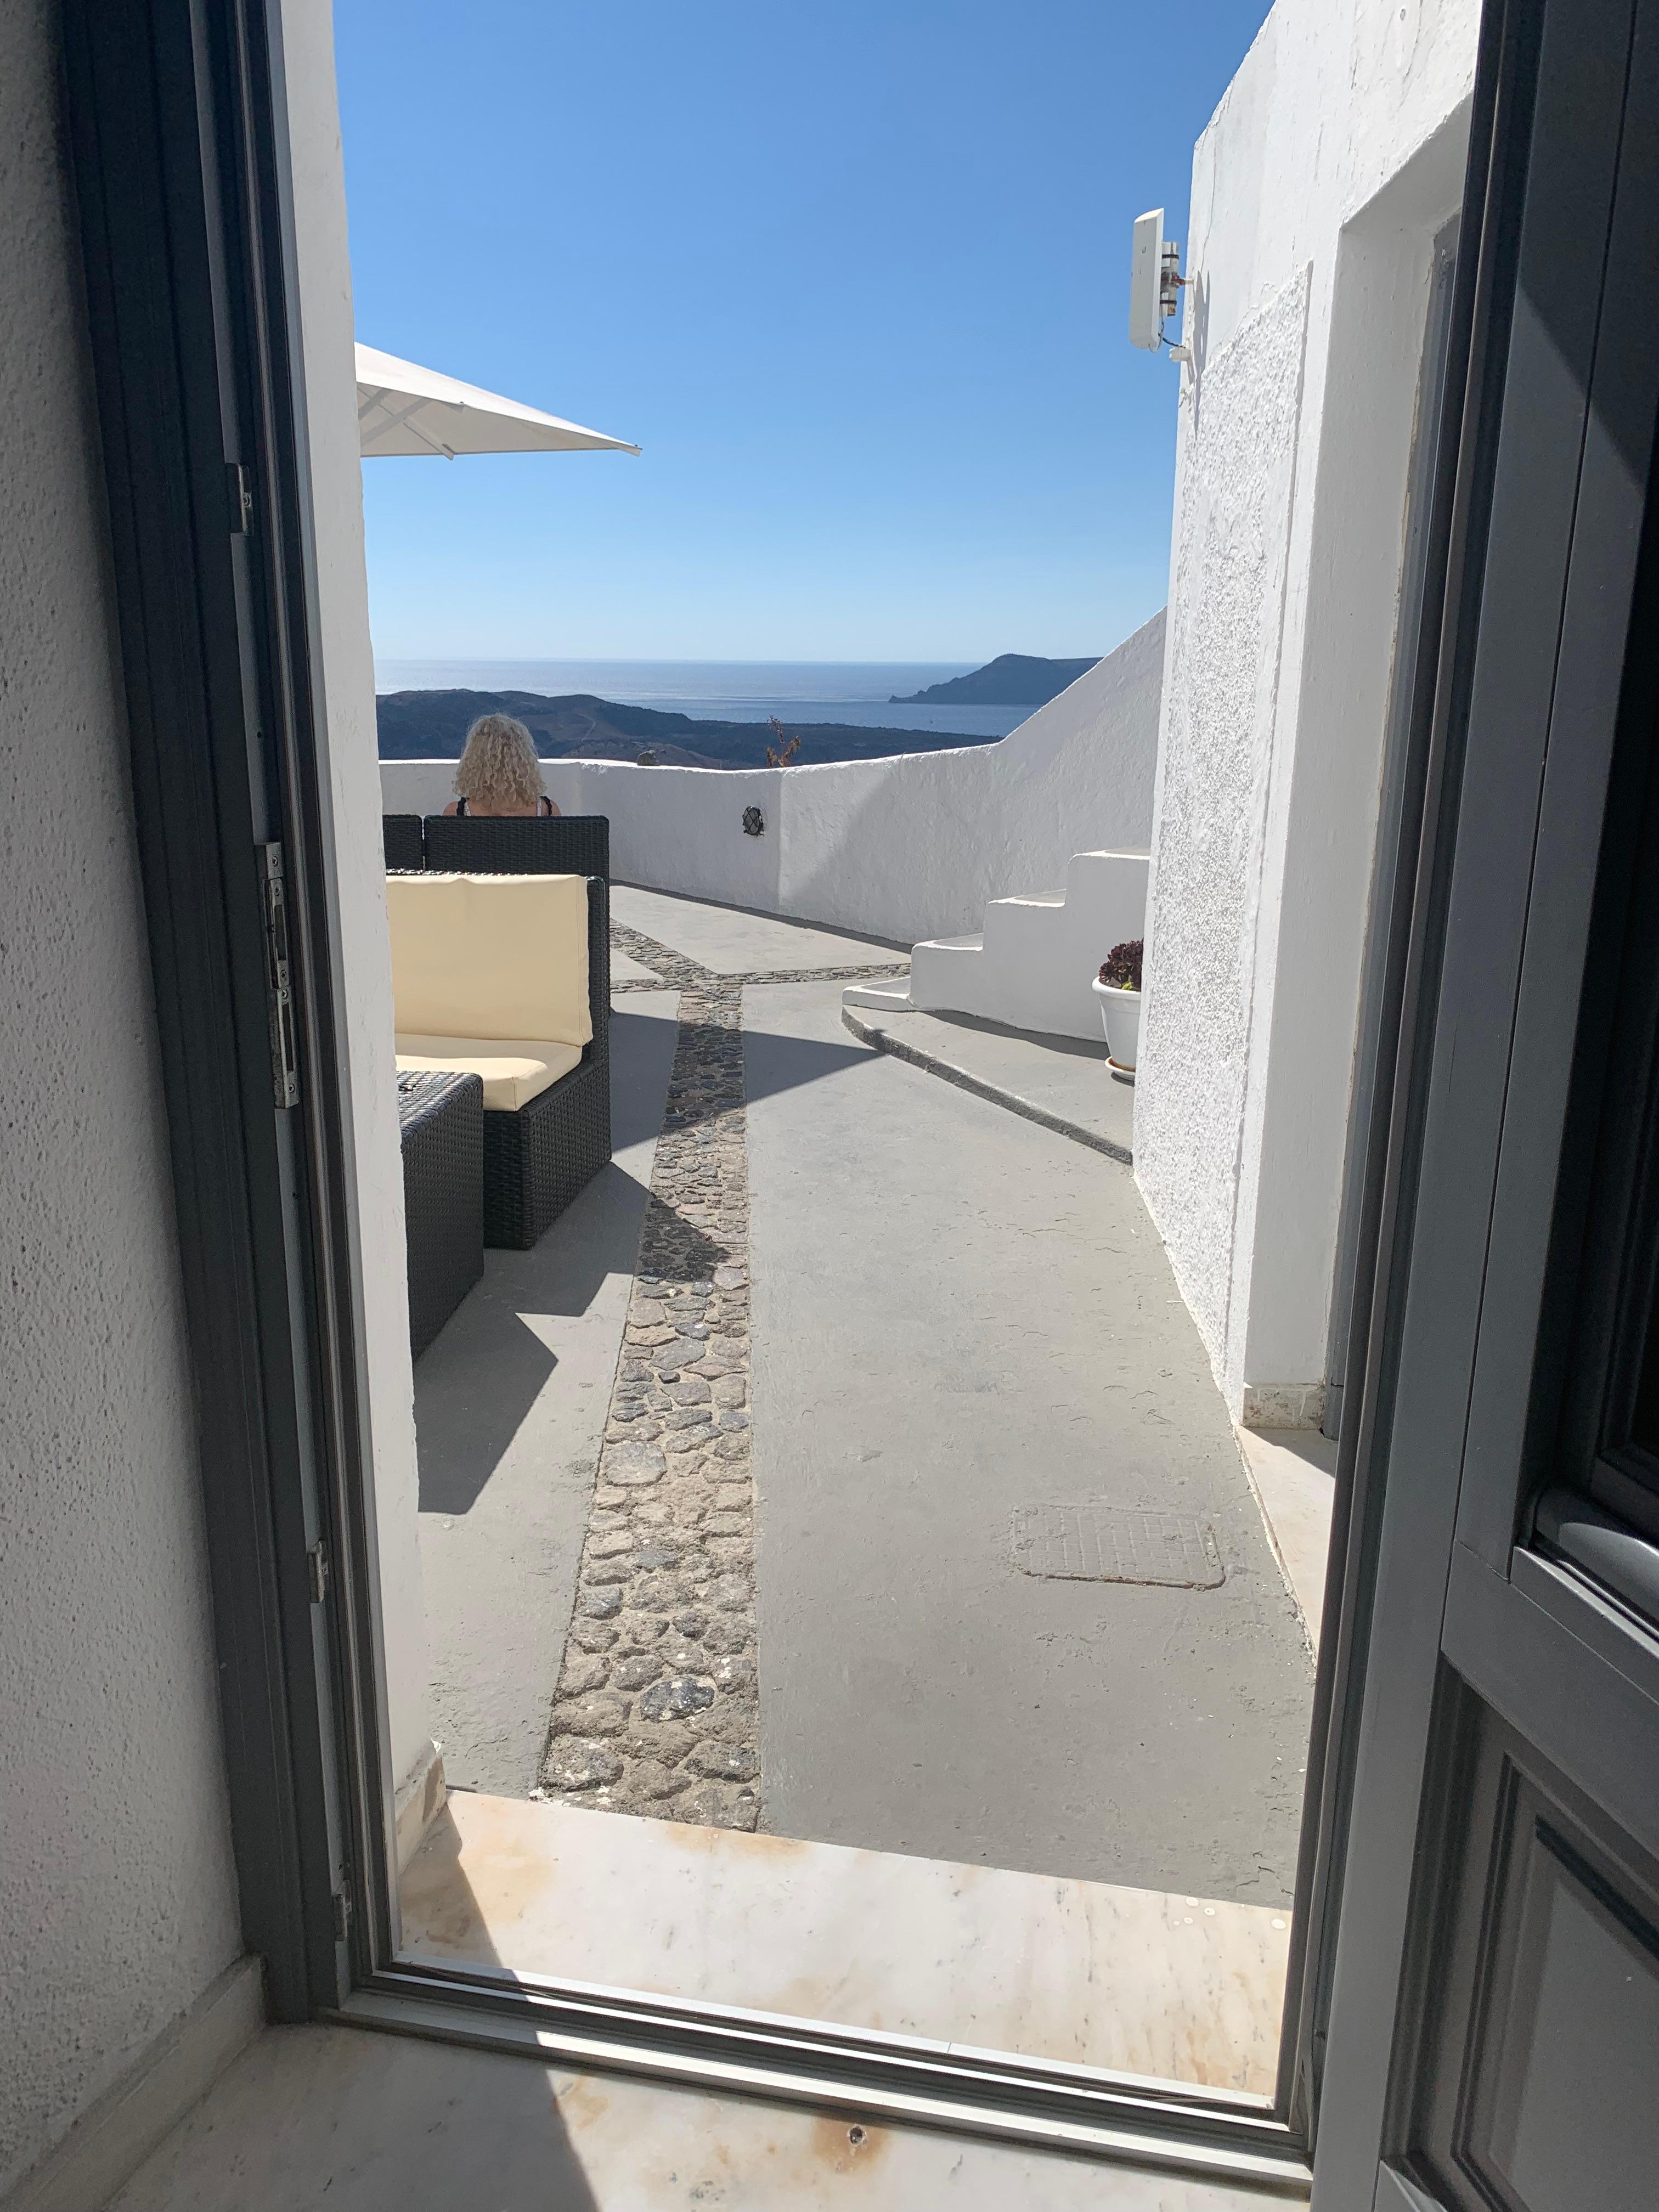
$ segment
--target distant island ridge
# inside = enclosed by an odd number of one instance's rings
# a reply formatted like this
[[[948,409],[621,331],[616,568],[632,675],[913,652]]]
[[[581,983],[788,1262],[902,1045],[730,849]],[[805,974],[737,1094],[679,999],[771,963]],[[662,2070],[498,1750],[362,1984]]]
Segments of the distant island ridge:
[[[486,712],[507,713],[526,724],[542,758],[594,760],[724,769],[765,766],[768,748],[778,749],[781,738],[770,723],[710,720],[611,702],[586,694],[552,697],[519,690],[445,690],[382,694],[376,700],[380,757],[383,759],[459,758],[470,723]],[[996,742],[971,734],[788,721],[782,725],[783,740],[799,737],[799,760],[802,765],[875,758]]]
[[[801,740],[795,758],[802,766],[877,758],[998,742],[981,733],[782,719],[777,727],[772,721],[706,717],[611,701],[587,692],[553,696],[525,689],[410,689],[380,694],[376,702],[380,756],[383,759],[458,758],[471,720],[489,711],[511,714],[528,726],[540,757],[718,769],[763,767],[782,738]],[[1042,705],[1095,664],[1005,655],[986,667],[892,703],[949,704],[952,695],[962,706]],[[994,678],[988,693],[955,694],[955,685],[975,685]],[[1016,680],[1026,687],[1018,693],[1005,687]],[[1015,678],[996,674],[1012,668]]]
[[[1006,653],[969,674],[937,683],[911,695],[892,695],[889,703],[1025,705],[1035,708],[1047,703],[1096,665],[1101,656],[1065,660]]]

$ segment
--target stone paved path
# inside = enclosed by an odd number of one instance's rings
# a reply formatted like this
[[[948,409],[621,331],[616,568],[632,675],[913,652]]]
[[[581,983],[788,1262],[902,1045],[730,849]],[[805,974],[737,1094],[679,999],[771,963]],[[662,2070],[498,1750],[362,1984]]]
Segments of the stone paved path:
[[[717,975],[640,933],[613,923],[615,945],[681,993],[678,1041],[631,1297],[541,1775],[542,1796],[708,1826],[753,1830],[758,1823],[759,1735],[750,1447],[747,1174],[741,1029],[743,986],[782,976]],[[811,972],[835,977],[904,972],[889,964]]]
[[[866,980],[908,975],[909,961],[717,974],[635,929],[613,921],[611,932],[613,947],[655,972],[647,976],[612,982],[612,999],[620,992],[656,990],[665,982],[678,988],[702,988],[708,986],[739,990],[744,986],[808,980]]]

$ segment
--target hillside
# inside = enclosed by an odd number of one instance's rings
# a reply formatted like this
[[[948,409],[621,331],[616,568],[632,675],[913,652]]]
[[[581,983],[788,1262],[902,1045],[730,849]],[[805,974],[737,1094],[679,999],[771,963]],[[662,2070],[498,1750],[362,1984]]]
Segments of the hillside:
[[[964,676],[940,682],[911,695],[893,695],[889,703],[914,703],[1036,707],[1046,703],[1097,664],[1097,656],[1070,660],[1008,653]]]
[[[583,758],[634,762],[648,749],[658,764],[725,769],[764,766],[767,747],[777,744],[769,723],[706,720],[606,701],[589,694],[549,696],[518,691],[410,690],[382,695],[376,700],[380,757],[384,759],[459,758],[467,727],[477,716],[490,712],[508,713],[526,724],[542,758]],[[787,722],[787,734],[801,738],[799,764],[809,765],[956,748],[994,740],[962,734]]]

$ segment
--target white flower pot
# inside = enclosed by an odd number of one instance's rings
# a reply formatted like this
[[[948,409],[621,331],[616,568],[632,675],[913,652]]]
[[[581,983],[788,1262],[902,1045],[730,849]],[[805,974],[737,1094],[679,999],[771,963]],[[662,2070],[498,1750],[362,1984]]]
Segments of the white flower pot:
[[[1141,992],[1104,984],[1096,978],[1091,986],[1099,1002],[1109,1053],[1109,1064],[1115,1073],[1133,1078],[1136,1066],[1142,995]]]

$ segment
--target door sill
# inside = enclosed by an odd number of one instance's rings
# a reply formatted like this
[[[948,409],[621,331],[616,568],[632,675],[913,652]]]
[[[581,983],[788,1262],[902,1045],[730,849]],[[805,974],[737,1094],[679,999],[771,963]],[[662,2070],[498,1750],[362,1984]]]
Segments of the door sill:
[[[647,1998],[583,1996],[551,1987],[505,1986],[401,1972],[383,1975],[320,2018],[340,2025],[451,2042],[572,2069],[655,2079],[688,2088],[745,2096],[1125,2165],[1150,2173],[1175,2173],[1299,2199],[1309,2196],[1312,2174],[1303,2149],[1281,2122],[1158,2084],[1082,2083],[1063,2069],[1002,2065],[940,2045],[913,2050],[811,2023],[756,2023]]]

